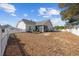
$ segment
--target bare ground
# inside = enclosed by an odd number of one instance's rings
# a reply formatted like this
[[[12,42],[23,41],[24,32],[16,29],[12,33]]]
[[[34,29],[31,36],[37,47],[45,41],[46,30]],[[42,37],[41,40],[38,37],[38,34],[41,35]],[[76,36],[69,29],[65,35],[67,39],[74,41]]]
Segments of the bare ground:
[[[66,32],[49,32],[45,33],[16,33],[11,35],[9,40],[8,43],[8,44],[5,51],[4,55],[10,55],[8,56],[13,55],[19,56],[17,55],[21,55],[25,56],[23,55],[36,56],[77,56],[78,55],[79,57],[79,37],[70,33]]]

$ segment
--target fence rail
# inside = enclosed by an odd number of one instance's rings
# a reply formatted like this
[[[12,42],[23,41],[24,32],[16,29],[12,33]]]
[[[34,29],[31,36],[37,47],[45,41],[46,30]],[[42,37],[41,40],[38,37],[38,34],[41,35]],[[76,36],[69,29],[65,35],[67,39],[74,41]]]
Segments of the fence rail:
[[[75,35],[79,36],[79,28],[75,29],[77,28],[73,28],[69,29],[61,30],[62,32],[65,31],[69,32]]]
[[[79,36],[79,28],[77,29],[68,29],[68,32],[72,32],[71,33],[76,35]]]
[[[20,29],[18,29],[14,28],[16,29],[6,28],[4,33],[3,34],[0,27],[0,56],[3,56],[5,49],[7,45],[7,42],[11,33],[20,32],[24,32]]]
[[[5,34],[4,32],[4,37],[1,38],[1,47],[0,45],[1,49],[1,56],[2,56],[5,50],[7,43],[9,36],[9,34],[7,33]]]

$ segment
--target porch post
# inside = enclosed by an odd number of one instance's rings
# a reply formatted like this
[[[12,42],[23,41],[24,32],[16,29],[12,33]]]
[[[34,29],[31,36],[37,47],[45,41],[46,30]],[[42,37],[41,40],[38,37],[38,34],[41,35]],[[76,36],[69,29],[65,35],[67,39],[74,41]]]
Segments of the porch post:
[[[42,32],[44,32],[44,26],[42,26]]]

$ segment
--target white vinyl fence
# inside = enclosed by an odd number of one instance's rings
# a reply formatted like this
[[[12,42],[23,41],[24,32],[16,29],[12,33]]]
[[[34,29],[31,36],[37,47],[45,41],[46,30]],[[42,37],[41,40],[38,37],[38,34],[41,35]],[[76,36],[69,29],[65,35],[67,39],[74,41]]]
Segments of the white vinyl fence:
[[[74,29],[67,29],[68,32],[72,32],[71,33],[76,35],[79,36],[79,27],[78,29],[72,28]]]
[[[1,33],[0,44],[0,52],[1,50],[0,55],[2,56],[5,50],[7,43],[9,36],[9,31],[5,31],[7,32]]]
[[[15,29],[7,28],[6,28],[4,33],[2,33],[2,29],[0,27],[0,56],[3,56],[7,43],[10,33],[20,32],[24,32],[22,30],[14,28]]]
[[[70,29],[61,30],[62,32],[66,31],[78,36],[79,36],[79,28],[75,29],[77,28],[74,28]]]

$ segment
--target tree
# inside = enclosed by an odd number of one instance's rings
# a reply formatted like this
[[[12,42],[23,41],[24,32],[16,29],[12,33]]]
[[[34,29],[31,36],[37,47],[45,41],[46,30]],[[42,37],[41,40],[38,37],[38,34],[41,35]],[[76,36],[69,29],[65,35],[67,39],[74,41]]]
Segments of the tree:
[[[54,27],[58,30],[61,30],[65,28],[64,26],[56,26]]]
[[[73,28],[74,26],[79,24],[79,3],[62,3],[58,5],[60,6],[59,7],[63,10],[60,12],[62,20],[67,20],[67,22],[65,26],[67,28]]]
[[[61,14],[62,20],[69,20],[75,16],[79,14],[79,3],[69,3],[71,4],[67,3],[62,3],[58,5],[60,6],[59,7],[62,9],[63,9],[60,14]]]

